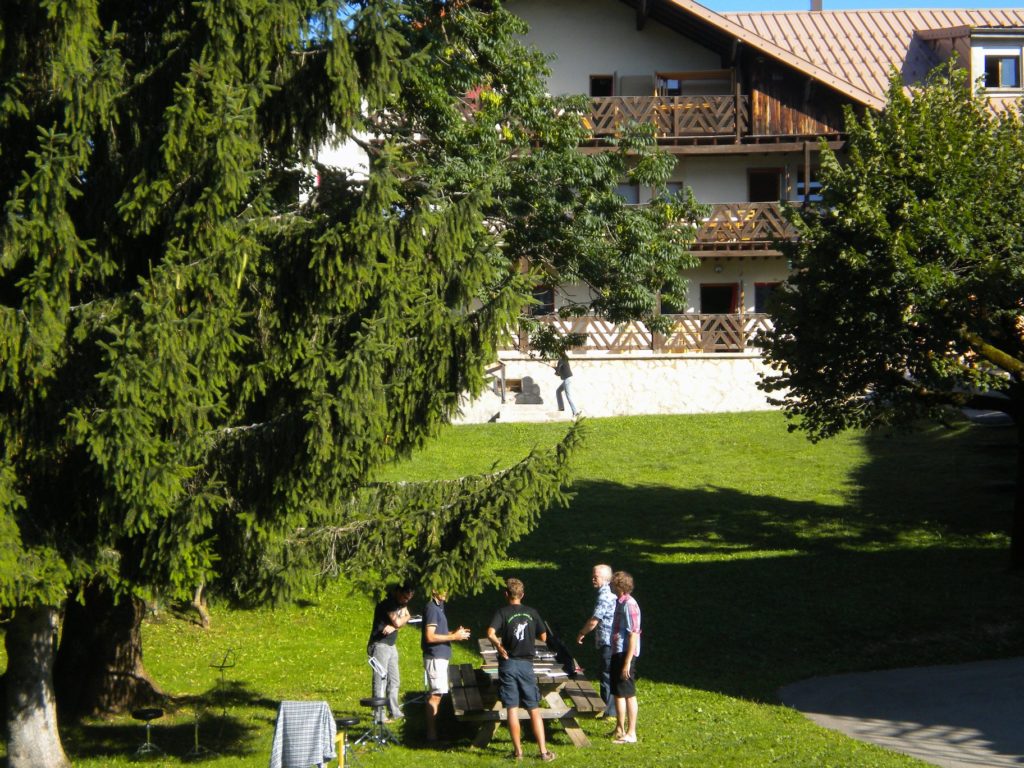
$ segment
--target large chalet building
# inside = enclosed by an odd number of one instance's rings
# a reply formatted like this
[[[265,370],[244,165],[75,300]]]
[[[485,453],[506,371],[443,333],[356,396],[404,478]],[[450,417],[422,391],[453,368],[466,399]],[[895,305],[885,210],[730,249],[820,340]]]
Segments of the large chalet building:
[[[544,320],[586,335],[586,344],[572,353],[574,401],[588,416],[754,410],[771,407],[755,384],[764,369],[754,338],[771,321],[764,309],[773,289],[787,278],[788,268],[777,241],[794,236],[781,213],[780,200],[799,204],[816,200],[820,139],[841,153],[844,145],[843,107],[858,111],[883,109],[891,69],[898,71],[908,85],[920,82],[930,70],[954,56],[996,106],[1023,97],[1024,9],[809,11],[718,14],[692,0],[506,0],[505,7],[529,22],[527,42],[552,56],[549,93],[589,95],[594,152],[628,121],[654,122],[660,145],[677,159],[672,182],[690,187],[699,201],[712,206],[692,248],[701,264],[688,273],[689,290],[684,307],[660,307],[676,321],[673,334],[655,335],[639,324],[616,326],[597,318],[558,319],[556,310],[570,298],[585,298],[586,287],[570,286],[539,295]],[[559,381],[550,366],[532,358],[524,342],[506,349],[493,369],[495,391],[466,406],[463,421],[558,419],[554,393]],[[619,191],[630,203],[643,204],[653,191],[623,184]]]

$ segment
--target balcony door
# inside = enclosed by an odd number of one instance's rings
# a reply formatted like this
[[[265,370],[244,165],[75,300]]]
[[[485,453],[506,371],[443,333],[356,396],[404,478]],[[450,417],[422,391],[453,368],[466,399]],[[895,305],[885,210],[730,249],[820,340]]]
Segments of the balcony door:
[[[784,174],[782,168],[749,168],[748,173],[748,202],[778,202],[783,199],[783,182]]]
[[[701,283],[700,288],[700,313],[705,314],[736,314],[738,309],[738,301],[739,287],[737,283],[717,284]]]

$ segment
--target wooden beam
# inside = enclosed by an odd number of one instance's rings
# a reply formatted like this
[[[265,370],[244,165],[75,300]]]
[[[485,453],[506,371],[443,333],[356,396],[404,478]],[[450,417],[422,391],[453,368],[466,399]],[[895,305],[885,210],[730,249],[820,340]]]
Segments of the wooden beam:
[[[719,144],[659,145],[660,149],[669,154],[678,155],[748,155],[786,153],[803,153],[806,141],[788,141],[783,142],[756,144],[758,143],[744,143],[740,144],[730,143]],[[579,151],[586,154],[613,151],[614,147],[600,146],[580,147]],[[827,143],[828,147],[835,151],[840,151],[845,145],[845,141],[835,140]],[[817,142],[812,142],[814,151],[817,151]]]
[[[649,14],[648,0],[637,0],[636,15],[636,26],[638,31],[642,31],[644,27]]]

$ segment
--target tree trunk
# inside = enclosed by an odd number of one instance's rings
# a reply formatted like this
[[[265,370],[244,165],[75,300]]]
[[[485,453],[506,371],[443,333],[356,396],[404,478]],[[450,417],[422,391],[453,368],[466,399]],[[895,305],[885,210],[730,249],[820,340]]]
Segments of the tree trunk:
[[[1011,533],[1011,568],[1016,571],[1024,571],[1024,414],[1019,407],[1014,415],[1018,432],[1017,459],[1017,472]]]
[[[58,730],[56,706],[53,683],[53,670],[58,624],[58,610],[52,607],[17,608],[12,620],[7,624],[5,642],[7,657],[6,688],[6,707],[8,768],[70,768],[70,763],[63,749]]]
[[[86,590],[84,604],[69,600],[65,612],[62,637],[56,660],[55,683],[61,712],[88,715],[122,713],[138,707],[159,704],[165,696],[150,679],[143,666],[141,626],[145,613],[144,603],[140,599],[126,597],[115,603],[110,590],[93,586]]]
[[[205,595],[205,584],[200,582],[195,591],[192,606],[198,612],[200,623],[203,629],[209,629],[211,625],[210,615],[207,606],[207,601]]]

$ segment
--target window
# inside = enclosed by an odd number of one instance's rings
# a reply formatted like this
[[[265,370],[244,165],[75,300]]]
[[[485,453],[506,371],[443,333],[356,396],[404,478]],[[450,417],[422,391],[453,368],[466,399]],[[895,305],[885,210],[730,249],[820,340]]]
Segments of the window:
[[[805,171],[805,166],[801,165],[797,174],[796,196],[800,201],[819,202],[822,200],[821,190],[820,171],[819,167],[811,167],[809,185],[805,185],[804,177]]]
[[[755,283],[755,302],[754,311],[757,313],[766,313],[770,299],[775,290],[782,284],[778,282],[773,282],[769,283]]]
[[[732,70],[713,70],[709,71],[672,72],[655,73],[656,95],[665,97],[691,95],[722,95],[729,94],[732,90]]]
[[[984,83],[986,88],[1021,88],[1020,63],[1020,55],[986,55],[984,60],[985,72],[985,78]]]
[[[660,313],[664,315],[681,314],[685,314],[686,312],[685,299],[681,299],[683,303],[677,304],[672,302],[665,296],[659,293]]]
[[[608,97],[614,95],[614,77],[610,75],[590,75],[590,97]]]
[[[555,310],[555,299],[553,287],[548,286],[536,286],[532,292],[532,297],[536,303],[530,306],[530,314],[534,316],[540,316],[553,314]]]
[[[624,200],[625,204],[637,205],[640,201],[640,193],[638,184],[625,183],[621,183],[616,186],[615,193]]]

